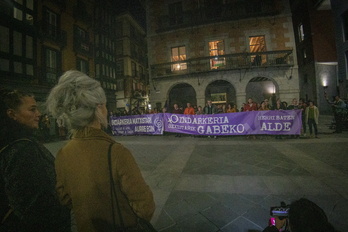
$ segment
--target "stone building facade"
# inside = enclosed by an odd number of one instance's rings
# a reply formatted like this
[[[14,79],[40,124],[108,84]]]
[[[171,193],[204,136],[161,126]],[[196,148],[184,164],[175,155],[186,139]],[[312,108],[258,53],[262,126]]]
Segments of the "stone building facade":
[[[330,2],[332,7],[332,12],[334,19],[335,34],[338,65],[338,92],[342,98],[348,100],[348,1],[331,0]]]
[[[337,95],[338,78],[337,73],[337,53],[335,39],[335,35],[334,18],[332,13],[330,0],[291,0],[290,3],[292,10],[297,55],[299,71],[300,89],[300,95],[306,100],[313,100],[315,104],[319,107],[321,113],[329,113],[332,111],[330,105],[326,103],[325,95],[331,98],[332,96]]]
[[[299,98],[299,84],[294,35],[290,7],[288,1],[275,1],[271,0],[257,1],[208,1],[171,1],[147,0],[147,25],[148,55],[151,93],[150,98],[151,105],[158,108],[176,103],[185,106],[187,102],[197,105],[204,106],[207,100],[211,99],[216,104],[236,103],[238,108],[251,96],[257,103],[267,98],[279,98],[283,101],[290,102],[294,98]]]
[[[148,102],[148,74],[146,54],[147,50],[145,29],[139,23],[129,12],[124,12],[116,16],[117,31],[116,35],[117,41],[116,47],[117,81],[117,89],[116,93],[117,105],[117,110],[121,112],[125,110],[133,114],[132,110],[136,109],[138,110],[147,108]]]

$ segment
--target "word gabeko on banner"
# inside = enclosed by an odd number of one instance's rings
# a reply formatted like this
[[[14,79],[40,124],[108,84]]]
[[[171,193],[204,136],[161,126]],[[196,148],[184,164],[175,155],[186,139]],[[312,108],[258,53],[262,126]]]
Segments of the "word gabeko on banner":
[[[189,115],[165,113],[119,117],[112,117],[110,122],[112,127],[113,134],[118,135],[147,134],[163,134],[163,131],[196,135],[209,135],[213,136],[230,135],[245,135],[268,134],[281,135],[300,134],[302,123],[301,118],[301,110],[284,110],[274,111],[270,110],[268,111],[255,111],[207,115]]]

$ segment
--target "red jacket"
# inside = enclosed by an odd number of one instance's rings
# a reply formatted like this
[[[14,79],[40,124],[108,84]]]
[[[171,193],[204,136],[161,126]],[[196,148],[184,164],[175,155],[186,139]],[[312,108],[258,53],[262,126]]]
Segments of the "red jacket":
[[[195,112],[193,107],[187,107],[186,109],[185,107],[184,114],[191,115],[195,115]]]
[[[252,103],[252,104],[247,103],[246,105],[245,103],[244,110],[245,111],[257,111],[258,110],[257,107],[256,103]]]

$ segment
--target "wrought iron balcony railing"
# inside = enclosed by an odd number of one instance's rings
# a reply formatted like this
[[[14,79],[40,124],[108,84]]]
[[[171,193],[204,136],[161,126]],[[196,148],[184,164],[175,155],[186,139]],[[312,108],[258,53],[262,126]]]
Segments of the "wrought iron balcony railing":
[[[93,46],[91,42],[86,40],[80,39],[77,37],[75,37],[73,47],[75,52],[77,52],[81,54],[92,58],[93,56]]]
[[[173,62],[164,63],[151,65],[152,78],[157,78],[173,76],[178,75],[183,75],[199,73],[214,72],[223,70],[248,69],[252,68],[271,67],[289,67],[294,65],[292,50],[281,50],[279,51],[274,51],[251,53],[240,53],[205,57],[195,58]]]
[[[39,23],[39,34],[42,39],[50,40],[51,41],[56,43],[62,47],[66,46],[67,44],[67,35],[66,31],[62,30],[56,26],[43,21],[42,21],[40,22]]]

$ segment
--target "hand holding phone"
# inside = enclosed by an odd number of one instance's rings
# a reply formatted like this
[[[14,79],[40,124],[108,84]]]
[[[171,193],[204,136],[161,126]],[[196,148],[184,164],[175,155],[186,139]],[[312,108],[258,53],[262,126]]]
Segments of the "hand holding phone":
[[[269,224],[274,226],[280,231],[284,231],[286,227],[287,223],[287,218],[283,218],[281,219],[277,216],[273,216],[275,217],[271,217],[270,220]]]

